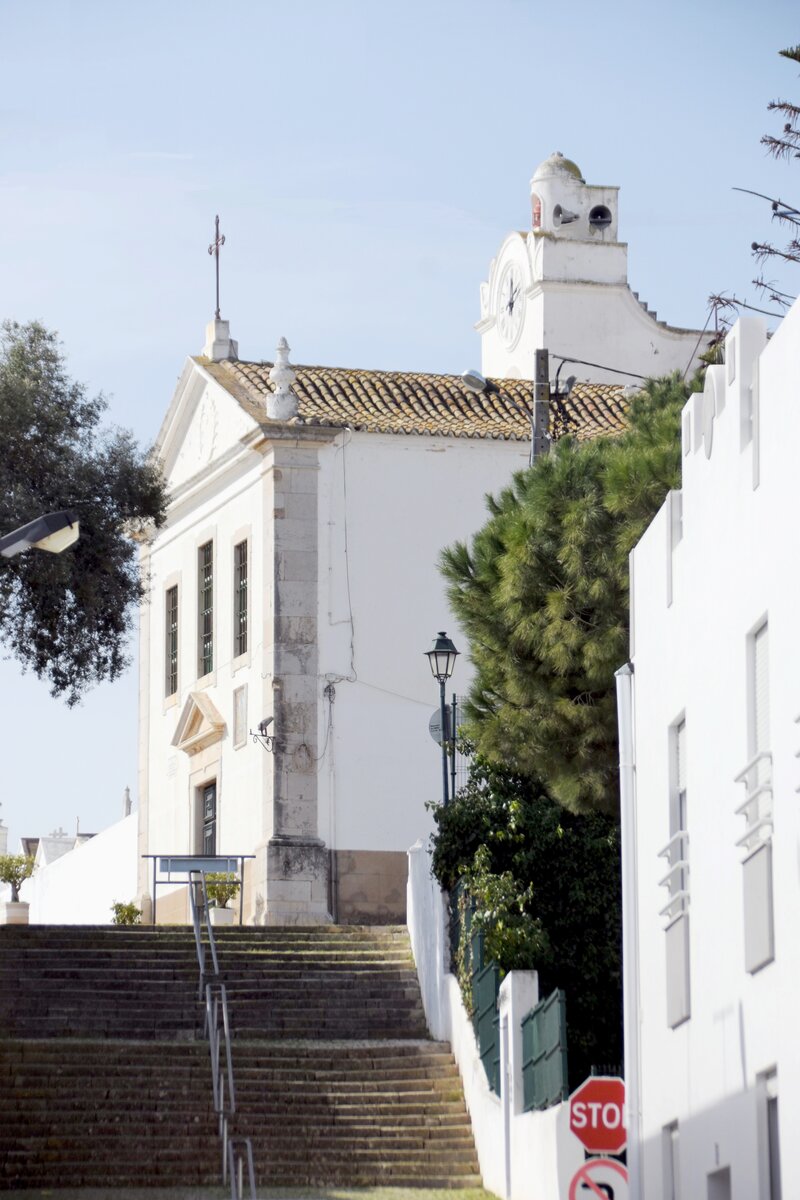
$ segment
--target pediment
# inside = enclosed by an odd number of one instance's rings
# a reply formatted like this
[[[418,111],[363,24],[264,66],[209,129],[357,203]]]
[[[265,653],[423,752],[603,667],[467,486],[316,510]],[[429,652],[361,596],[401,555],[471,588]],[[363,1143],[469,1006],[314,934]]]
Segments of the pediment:
[[[194,692],[189,694],[183,708],[171,745],[191,756],[222,739],[225,733],[225,721],[207,694],[203,692]]]
[[[173,490],[201,474],[240,445],[241,441],[256,430],[259,426],[242,408],[236,399],[194,359],[188,359],[156,442],[156,451],[161,459],[169,488]]]

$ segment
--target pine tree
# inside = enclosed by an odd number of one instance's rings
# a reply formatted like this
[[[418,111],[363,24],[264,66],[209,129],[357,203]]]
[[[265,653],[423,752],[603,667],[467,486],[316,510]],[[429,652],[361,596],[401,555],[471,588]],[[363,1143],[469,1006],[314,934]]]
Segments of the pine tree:
[[[469,639],[476,677],[465,708],[466,730],[482,757],[523,775],[538,778],[556,800],[575,813],[616,812],[618,761],[614,672],[628,656],[628,554],[680,476],[680,415],[690,389],[676,376],[648,383],[630,407],[630,426],[623,435],[581,443],[565,437],[530,469],[519,473],[499,498],[488,498],[490,518],[468,546],[459,542],[441,555],[450,603]]]

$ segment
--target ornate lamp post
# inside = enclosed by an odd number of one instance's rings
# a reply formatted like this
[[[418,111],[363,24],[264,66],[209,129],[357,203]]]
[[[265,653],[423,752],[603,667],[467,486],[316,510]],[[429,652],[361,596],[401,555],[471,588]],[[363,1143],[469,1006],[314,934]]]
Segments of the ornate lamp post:
[[[449,799],[447,749],[449,743],[445,689],[446,683],[453,673],[458,652],[444,631],[437,633],[430,650],[426,652],[433,676],[439,682],[442,737],[443,802],[446,807]]]

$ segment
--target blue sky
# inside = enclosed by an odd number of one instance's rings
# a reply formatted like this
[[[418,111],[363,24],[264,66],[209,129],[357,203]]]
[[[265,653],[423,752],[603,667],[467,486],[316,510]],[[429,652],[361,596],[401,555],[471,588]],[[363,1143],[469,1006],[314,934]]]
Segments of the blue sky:
[[[451,372],[478,364],[478,286],[507,231],[528,225],[528,179],[538,163],[556,148],[576,160],[589,183],[620,185],[620,237],[629,243],[629,282],[661,317],[676,325],[703,325],[710,292],[731,291],[757,302],[749,244],[771,236],[768,207],[731,189],[737,185],[799,201],[800,166],[768,160],[758,138],[780,125],[765,109],[770,99],[800,97],[798,72],[776,52],[800,40],[796,4],[674,0],[673,4],[522,0],[368,2],[158,0],[125,5],[104,0],[0,0],[0,318],[39,319],[61,333],[73,375],[110,398],[109,419],[153,441],[186,354],[198,352],[214,305],[213,264],[206,251],[218,211],[223,231],[222,306],[244,358],[271,358],[278,337],[287,336],[296,362]],[[136,674],[98,690],[76,711],[49,699],[46,687],[2,662],[6,787],[0,812],[15,839],[56,827],[99,829],[118,817],[124,786],[136,789]]]

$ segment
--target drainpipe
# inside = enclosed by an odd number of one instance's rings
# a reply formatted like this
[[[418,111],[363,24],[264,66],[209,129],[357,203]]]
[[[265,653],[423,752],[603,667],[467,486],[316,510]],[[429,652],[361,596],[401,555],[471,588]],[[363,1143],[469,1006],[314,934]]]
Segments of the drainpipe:
[[[640,1082],[641,1057],[639,939],[635,763],[633,728],[633,665],[629,662],[615,673],[617,700],[619,740],[622,892],[623,926],[623,1008],[626,1097],[628,1143],[627,1154],[630,1200],[642,1200],[640,1153],[641,1141],[641,1105]]]

